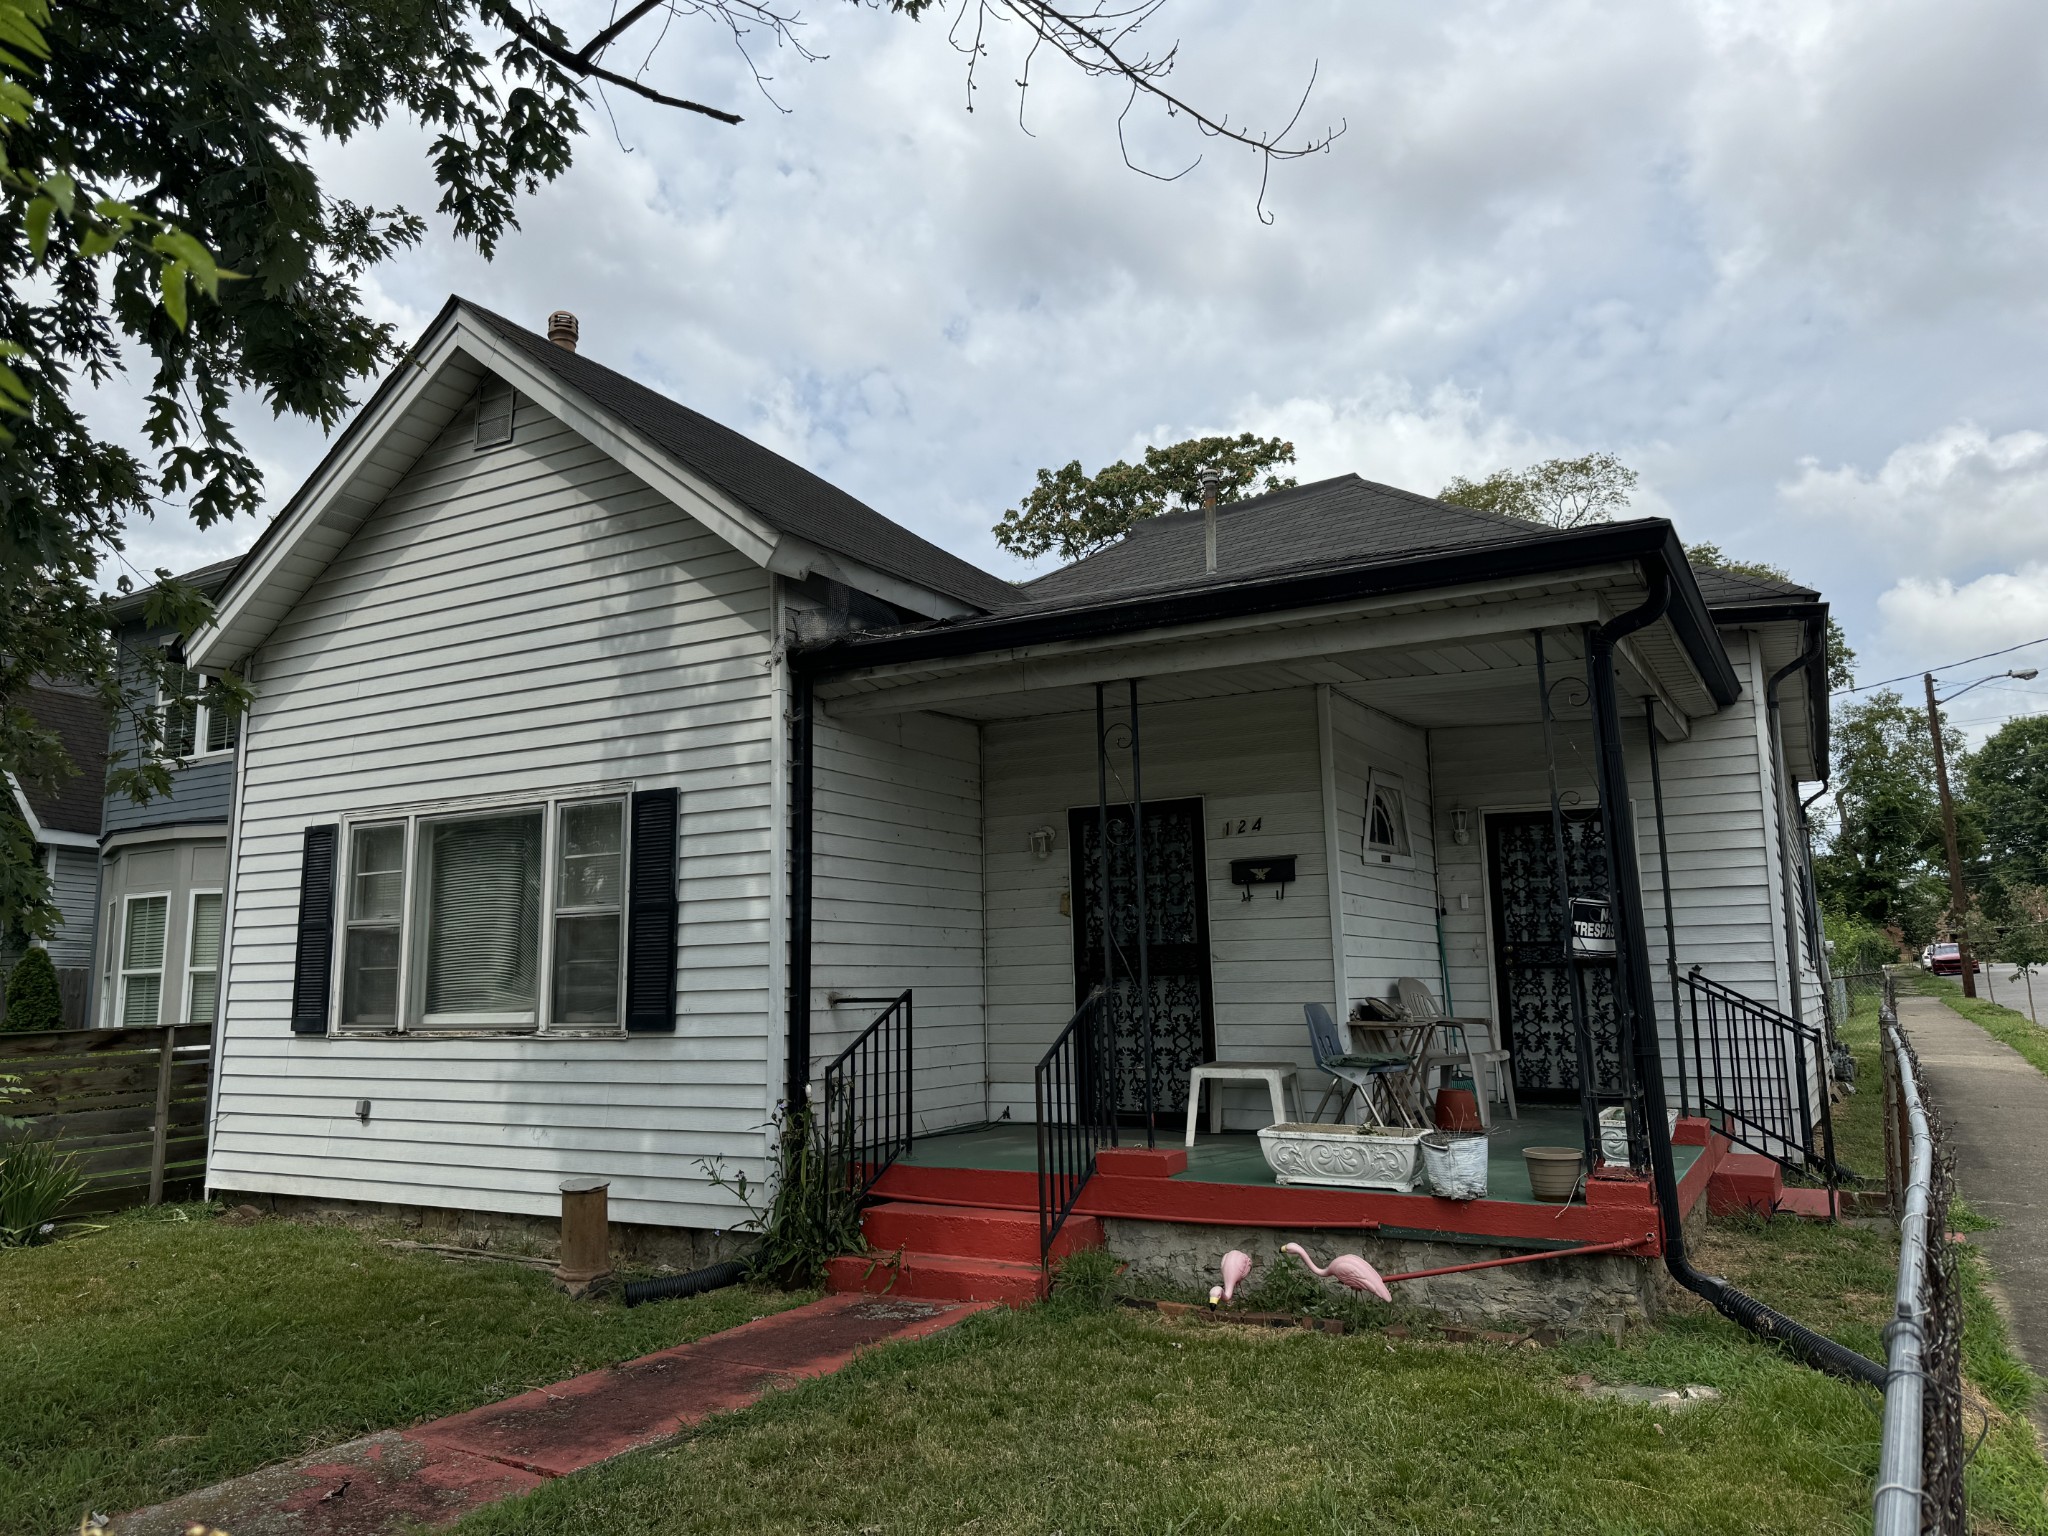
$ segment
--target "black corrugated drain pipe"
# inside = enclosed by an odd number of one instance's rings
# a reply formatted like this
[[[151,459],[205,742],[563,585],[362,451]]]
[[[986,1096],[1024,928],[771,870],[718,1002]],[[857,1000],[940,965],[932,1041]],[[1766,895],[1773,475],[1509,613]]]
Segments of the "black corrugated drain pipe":
[[[1649,594],[1644,604],[1588,632],[1588,669],[1595,728],[1597,785],[1607,840],[1619,936],[1623,943],[1621,987],[1632,1019],[1637,1075],[1643,1093],[1653,1186],[1663,1225],[1663,1257],[1672,1277],[1747,1331],[1785,1348],[1808,1366],[1883,1390],[1886,1382],[1885,1367],[1794,1321],[1718,1278],[1695,1270],[1687,1254],[1675,1174],[1633,827],[1627,814],[1629,788],[1622,750],[1613,658],[1616,642],[1658,620],[1671,597],[1668,573],[1659,565],[1648,565]]]
[[[746,1278],[750,1267],[745,1261],[725,1261],[682,1274],[628,1282],[622,1288],[623,1301],[628,1308],[652,1301],[684,1298],[731,1286]]]

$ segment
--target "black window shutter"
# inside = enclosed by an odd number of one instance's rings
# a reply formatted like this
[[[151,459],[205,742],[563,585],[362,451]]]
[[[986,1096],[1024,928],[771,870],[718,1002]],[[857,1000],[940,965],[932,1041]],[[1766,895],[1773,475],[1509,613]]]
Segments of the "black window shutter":
[[[297,941],[291,1011],[291,1030],[296,1034],[326,1035],[328,1026],[333,940],[338,826],[331,824],[306,827],[304,833]]]
[[[628,888],[626,1028],[629,1032],[671,1032],[676,1028],[675,1010],[678,910],[675,875],[680,791],[672,787],[635,792],[631,802],[632,832]]]

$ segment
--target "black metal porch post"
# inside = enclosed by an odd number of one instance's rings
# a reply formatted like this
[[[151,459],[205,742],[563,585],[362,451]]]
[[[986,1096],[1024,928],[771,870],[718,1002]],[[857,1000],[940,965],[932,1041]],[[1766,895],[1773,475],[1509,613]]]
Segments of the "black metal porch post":
[[[1566,982],[1571,999],[1583,1140],[1588,1173],[1597,1165],[1600,1145],[1591,1039],[1580,969],[1573,951],[1570,888],[1556,760],[1545,647],[1542,631],[1533,632],[1546,765],[1558,901],[1558,931]]]
[[[813,699],[811,679],[802,669],[791,667],[793,690],[790,727],[791,775],[790,926],[789,938],[786,1088],[787,1113],[792,1119],[803,1111],[809,1083],[813,849],[812,845]]]
[[[1678,1069],[1680,1114],[1688,1113],[1690,1107],[1685,1061],[1680,985],[1675,945],[1675,926],[1666,820],[1655,715],[1655,700],[1645,698],[1645,715],[1655,820],[1657,830],[1667,956],[1667,969],[1674,1024],[1674,1041]]]
[[[1132,768],[1132,815],[1134,844],[1138,1004],[1145,1055],[1146,1146],[1155,1146],[1157,1097],[1154,1027],[1149,986],[1149,939],[1142,787],[1142,760],[1137,679],[1127,679]]]
[[[1111,1142],[1115,1144],[1120,1091],[1116,1068],[1114,995],[1115,984],[1113,926],[1109,868],[1107,806],[1108,756],[1105,684],[1095,684],[1098,785],[1097,863],[1098,899],[1103,949],[1102,996],[1096,1023],[1103,1054],[1109,1101],[1100,1111],[1111,1129]]]

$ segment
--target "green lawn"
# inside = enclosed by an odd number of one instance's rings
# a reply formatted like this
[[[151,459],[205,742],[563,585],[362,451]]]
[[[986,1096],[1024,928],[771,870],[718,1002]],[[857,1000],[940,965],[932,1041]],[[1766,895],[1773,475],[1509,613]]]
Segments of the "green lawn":
[[[1980,997],[1972,1000],[1963,996],[1960,981],[1903,968],[1898,973],[1901,988],[1939,999],[2001,1041],[2013,1047],[2037,1069],[2048,1074],[2048,1028],[2036,1027],[2025,1013]],[[2041,982],[2044,992],[2043,1001],[2048,1001],[2048,981]]]
[[[0,1532],[15,1536],[74,1529],[87,1507],[114,1514],[373,1430],[409,1425],[715,1331],[797,1300],[739,1289],[641,1308],[569,1302],[542,1273],[505,1264],[459,1262],[393,1251],[354,1231],[274,1221],[240,1225],[193,1205],[117,1218],[104,1230],[35,1249],[0,1250]]]
[[[991,1314],[931,1340],[897,1347],[670,1443],[553,1484],[527,1499],[471,1515],[458,1536],[668,1536],[769,1531],[894,1536],[910,1533],[1393,1532],[1849,1532],[1865,1530],[1878,1446],[1877,1395],[1804,1370],[1692,1302],[1620,1346],[1590,1339],[1547,1350],[1456,1345],[1363,1332],[1337,1337],[1174,1321],[1071,1297],[1024,1314]],[[1888,1231],[1781,1221],[1710,1222],[1697,1257],[1702,1266],[1865,1353],[1878,1353],[1895,1271]],[[1968,1474],[1973,1513],[1982,1531],[2048,1532],[2048,1474],[2023,1415],[2036,1384],[2015,1359],[1968,1254],[1970,1430],[1992,1427]],[[1573,1387],[1578,1379],[1717,1387],[1724,1400],[1676,1414],[1593,1399]],[[1878,1144],[1874,1014],[1857,1042],[1868,1089],[1843,1106],[1845,1147]]]

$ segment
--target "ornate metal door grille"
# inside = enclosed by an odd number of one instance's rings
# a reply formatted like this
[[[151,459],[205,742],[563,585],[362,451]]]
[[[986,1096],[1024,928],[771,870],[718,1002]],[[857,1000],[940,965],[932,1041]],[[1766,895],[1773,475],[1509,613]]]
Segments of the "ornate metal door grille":
[[[1160,1117],[1185,1115],[1190,1069],[1213,1058],[1213,1010],[1209,961],[1202,801],[1186,800],[1143,802],[1146,927],[1153,1050],[1150,1073]],[[1137,1004],[1137,918],[1133,822],[1129,805],[1108,808],[1109,900],[1113,984],[1106,995],[1114,1053],[1117,1113],[1142,1118],[1147,1110],[1143,1019]],[[1076,1004],[1081,1004],[1105,976],[1096,806],[1069,811]]]
[[[1622,1052],[1615,1003],[1613,963],[1571,960],[1565,916],[1560,909],[1555,849],[1549,811],[1487,815],[1488,868],[1494,919],[1495,969],[1518,1095],[1539,1102],[1577,1102],[1579,1088],[1571,991],[1575,968],[1581,981],[1594,1054],[1595,1094],[1618,1098],[1623,1092]],[[1602,828],[1597,811],[1565,811],[1563,822],[1569,888],[1575,896],[1610,899],[1610,875]]]

